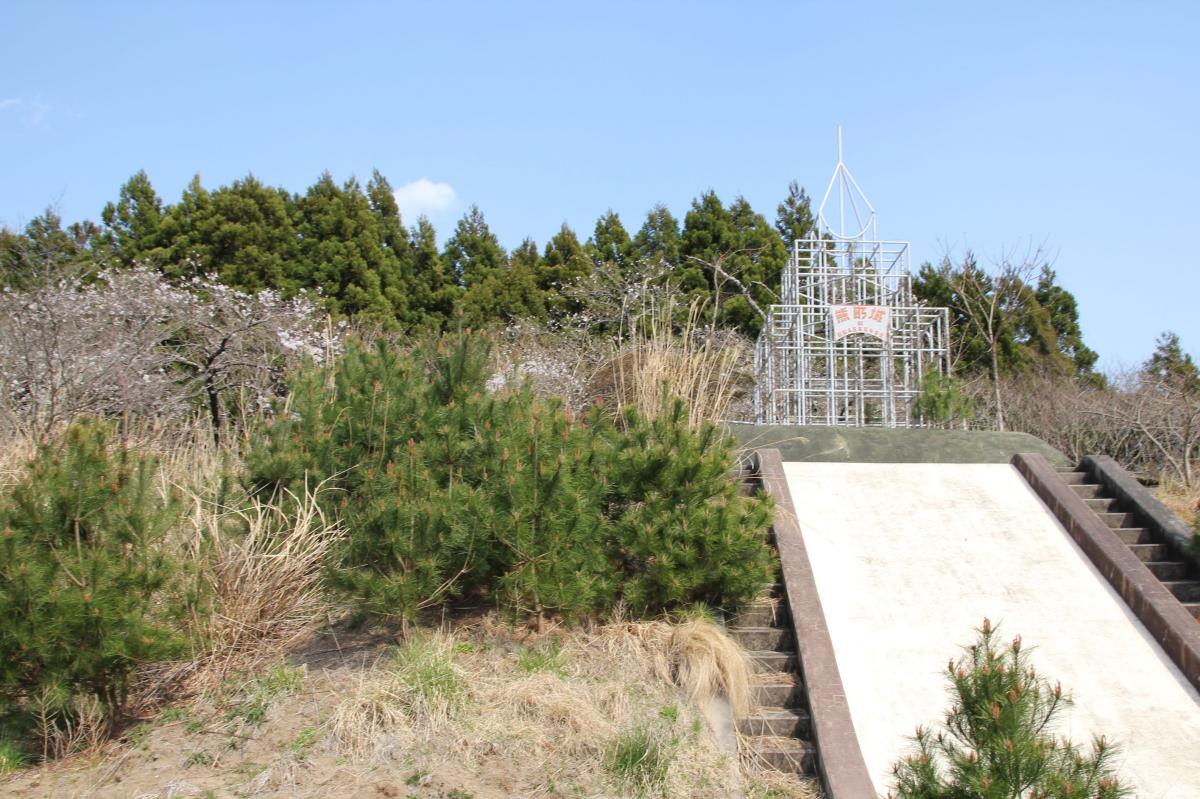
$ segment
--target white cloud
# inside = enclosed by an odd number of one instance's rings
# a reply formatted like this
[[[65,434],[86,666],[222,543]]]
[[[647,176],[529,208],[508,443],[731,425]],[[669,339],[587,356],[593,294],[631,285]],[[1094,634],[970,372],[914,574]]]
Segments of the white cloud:
[[[435,182],[423,177],[417,180],[404,185],[395,190],[394,194],[403,219],[407,223],[412,223],[421,215],[432,215],[452,209],[457,201],[457,194],[452,186],[447,183]]]

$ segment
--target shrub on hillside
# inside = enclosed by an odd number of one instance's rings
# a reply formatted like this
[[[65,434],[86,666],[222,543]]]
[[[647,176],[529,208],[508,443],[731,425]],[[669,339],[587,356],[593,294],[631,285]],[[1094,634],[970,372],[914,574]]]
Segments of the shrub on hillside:
[[[352,346],[331,370],[310,369],[296,379],[289,404],[248,458],[250,483],[259,492],[299,486],[303,480],[330,481],[330,511],[339,516],[347,531],[331,580],[375,614],[403,617],[458,595],[471,594],[539,618],[547,614],[579,615],[598,611],[622,599],[645,612],[696,601],[732,604],[750,597],[770,580],[770,558],[763,537],[769,513],[764,500],[742,497],[733,478],[731,448],[712,427],[690,430],[682,406],[650,423],[632,411],[620,418],[597,408],[581,423],[554,400],[539,397],[527,386],[490,394],[485,388],[489,351],[484,338],[465,334],[401,356],[381,343],[371,350]]]
[[[93,697],[109,720],[119,713],[131,679],[140,664],[176,653],[181,641],[166,617],[160,592],[175,569],[159,544],[178,516],[179,502],[159,495],[155,459],[110,445],[105,425],[87,421],[69,427],[60,446],[42,445],[21,479],[0,502],[0,716],[19,726],[37,714],[43,730],[57,718],[68,722],[85,697]]]
[[[894,765],[897,799],[953,799],[967,796],[1003,799],[1116,799],[1130,794],[1113,775],[1112,766],[1117,750],[1102,737],[1095,738],[1091,752],[1083,752],[1066,738],[1055,738],[1049,728],[1060,709],[1070,701],[1057,683],[1053,688],[1029,663],[1028,649],[1023,649],[1019,635],[1005,648],[995,645],[997,630],[985,619],[980,629],[978,642],[968,647],[963,657],[949,664],[946,675],[955,701],[946,716],[946,731],[935,734],[919,726],[916,735],[917,752]]]

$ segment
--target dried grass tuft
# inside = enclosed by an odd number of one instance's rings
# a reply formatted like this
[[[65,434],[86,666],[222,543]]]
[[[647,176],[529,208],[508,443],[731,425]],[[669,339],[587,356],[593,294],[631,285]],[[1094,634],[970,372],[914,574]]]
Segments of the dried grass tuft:
[[[611,379],[617,405],[633,405],[647,418],[656,418],[668,409],[671,396],[683,399],[687,405],[689,426],[697,427],[703,422],[716,423],[724,419],[738,389],[738,364],[744,354],[741,340],[700,330],[701,304],[695,301],[688,307],[684,322],[677,327],[675,303],[669,301],[657,308],[651,307],[642,315],[642,324],[632,331],[629,340],[619,347],[599,377]]]
[[[385,668],[377,668],[362,672],[354,686],[336,706],[327,724],[329,739],[340,753],[358,759],[365,759],[378,752],[384,743],[410,733],[399,684],[395,675]]]
[[[192,623],[199,647],[193,660],[162,665],[146,670],[132,703],[135,711],[146,711],[178,691],[207,697],[220,688],[232,674],[258,672],[304,641],[320,625],[328,621],[331,608],[323,587],[322,569],[329,550],[345,535],[340,527],[325,518],[316,500],[323,487],[307,488],[299,495],[288,493],[269,501],[252,498],[244,509],[217,508],[198,494],[192,494],[191,535],[180,542],[181,558],[205,585],[211,604]]]
[[[388,748],[419,735],[426,738],[440,736],[469,698],[470,690],[465,671],[454,655],[455,641],[450,635],[438,633],[413,637],[391,652],[389,656],[364,673],[353,691],[340,701],[328,723],[329,738],[341,753],[358,758],[381,754]]]
[[[300,496],[289,493],[271,503],[253,499],[247,509],[227,512],[206,512],[196,497],[199,533],[209,546],[207,576],[216,604],[203,632],[210,647],[203,672],[210,686],[234,671],[252,671],[305,640],[320,623],[327,620],[328,604],[322,585],[322,569],[328,552],[344,535],[340,527],[325,518],[316,500],[323,487],[306,488]],[[236,530],[245,530],[242,536],[228,532],[231,525]]]
[[[703,702],[714,697],[722,696],[729,700],[736,713],[743,713],[749,708],[751,664],[745,650],[718,626],[707,619],[697,618],[674,624],[662,621],[642,622],[613,625],[600,629],[597,637],[612,651],[628,653],[630,649],[639,650],[641,659],[651,663],[657,676],[677,686],[694,702]]]

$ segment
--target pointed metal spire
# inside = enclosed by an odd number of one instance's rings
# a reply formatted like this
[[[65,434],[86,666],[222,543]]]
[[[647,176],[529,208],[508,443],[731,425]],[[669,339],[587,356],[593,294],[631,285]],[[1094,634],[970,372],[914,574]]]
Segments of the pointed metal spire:
[[[843,144],[842,129],[839,125],[837,129],[838,151],[838,162],[818,210],[818,222],[823,231],[840,240],[852,240],[857,239],[872,240],[876,238],[876,214],[875,209],[846,166],[843,159]],[[835,229],[826,215],[825,210],[837,186],[838,214],[838,223]],[[851,232],[847,233],[847,223],[850,223]],[[851,213],[847,214],[847,203]]]

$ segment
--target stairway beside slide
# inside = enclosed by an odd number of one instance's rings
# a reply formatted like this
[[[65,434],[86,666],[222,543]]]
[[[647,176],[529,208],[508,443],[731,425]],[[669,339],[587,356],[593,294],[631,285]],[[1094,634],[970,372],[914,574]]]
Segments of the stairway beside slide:
[[[1093,477],[1092,472],[1081,469],[1064,469],[1059,472],[1060,476],[1100,519],[1113,531],[1195,618],[1200,619],[1200,575],[1194,565],[1178,555],[1160,533],[1142,519],[1133,505],[1116,497],[1112,491]]]
[[[755,670],[751,685],[751,706],[747,715],[738,719],[738,728],[746,745],[768,765],[782,771],[815,777],[814,748],[811,742],[811,720],[799,670],[792,627],[781,585],[777,585],[769,598],[751,604],[729,622],[728,631],[750,654]]]

